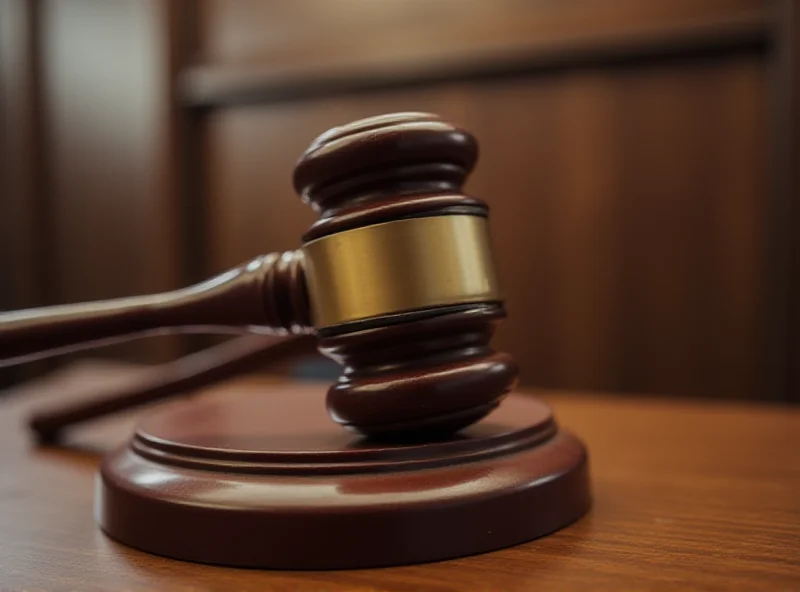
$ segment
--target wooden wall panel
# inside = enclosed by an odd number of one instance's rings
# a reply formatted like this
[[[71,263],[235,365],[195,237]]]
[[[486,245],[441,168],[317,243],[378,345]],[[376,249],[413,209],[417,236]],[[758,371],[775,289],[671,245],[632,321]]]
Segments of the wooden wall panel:
[[[776,396],[762,385],[776,358],[791,355],[798,335],[780,329],[785,310],[766,323],[765,310],[777,310],[775,294],[788,282],[766,264],[782,248],[772,237],[776,215],[765,173],[775,154],[767,150],[769,72],[774,72],[774,3],[763,0],[581,0],[574,2],[451,0],[297,0],[293,2],[125,0],[35,0],[38,28],[24,29],[41,41],[15,54],[22,38],[6,17],[0,27],[3,123],[19,137],[20,125],[38,127],[37,137],[3,162],[20,162],[22,172],[34,161],[42,173],[17,175],[8,184],[14,201],[0,204],[0,214],[18,209],[4,219],[4,239],[15,254],[0,262],[18,285],[0,292],[6,306],[91,299],[168,289],[239,262],[265,250],[293,248],[314,216],[294,196],[289,183],[294,160],[316,134],[338,123],[390,110],[436,111],[472,129],[482,141],[483,159],[468,188],[491,202],[498,254],[512,318],[499,333],[498,344],[521,358],[524,384],[718,396]],[[181,348],[149,344],[115,351],[139,359],[162,359]],[[16,0],[6,0],[1,17],[34,14]],[[191,68],[182,54],[196,37],[199,45]],[[176,87],[186,105],[204,108],[177,113]],[[786,99],[775,122],[794,117]],[[48,207],[32,207],[23,194]],[[36,66],[27,75],[20,64]]]
[[[41,98],[37,53],[38,36],[36,27],[38,3],[25,0],[8,0],[0,4],[0,196],[0,303],[0,309],[40,305],[47,302],[47,283],[41,263],[44,256],[42,242],[37,233],[45,216],[42,173]]]
[[[313,217],[290,191],[292,163],[316,133],[351,119],[396,110],[430,110],[454,119],[478,134],[483,156],[468,189],[490,202],[496,250],[512,321],[502,327],[496,343],[521,359],[523,384],[712,396],[764,396],[760,390],[765,252],[766,137],[764,68],[761,59],[735,57],[655,68],[584,71],[530,80],[443,88],[219,112],[209,118],[207,132],[208,191],[213,268],[220,270],[262,251],[293,248]]]
[[[687,56],[731,50],[761,52],[768,42],[773,4],[760,0],[708,0],[701,2],[687,0],[542,2],[522,0],[464,0],[456,3],[449,0],[388,0],[380,3],[361,0],[300,0],[296,2],[262,2],[251,0],[207,0],[201,4],[198,33],[201,41],[196,62],[182,74],[180,83],[185,103],[194,106],[228,107],[389,90],[402,90],[463,81],[496,80],[504,77],[577,67],[614,65],[666,56]]]
[[[42,107],[43,95],[40,74],[40,36],[38,28],[40,3],[36,0],[5,0],[0,3],[0,311],[44,305],[51,301],[52,281],[48,274],[50,217],[47,206],[46,156]],[[11,381],[32,377],[48,368],[44,362],[18,368],[0,368],[0,386]]]
[[[103,0],[51,0],[42,2],[42,38],[43,84],[47,92],[45,108],[51,183],[49,198],[53,228],[51,259],[56,290],[54,301],[63,303],[116,297],[171,289],[180,285],[179,230],[170,102],[172,84],[169,6],[159,0],[107,2]],[[137,344],[112,351],[146,361],[168,356],[171,344]]]
[[[776,36],[773,66],[771,70],[771,104],[773,151],[771,161],[774,185],[771,229],[774,235],[771,255],[773,282],[776,287],[769,304],[772,315],[770,327],[770,349],[773,353],[773,371],[776,390],[783,390],[791,401],[800,402],[800,87],[800,6],[795,0],[778,0],[775,18]]]

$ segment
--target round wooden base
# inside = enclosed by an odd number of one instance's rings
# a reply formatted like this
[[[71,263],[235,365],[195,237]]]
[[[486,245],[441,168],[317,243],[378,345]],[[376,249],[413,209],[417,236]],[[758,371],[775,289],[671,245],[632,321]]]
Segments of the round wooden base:
[[[548,406],[532,397],[514,394],[484,420],[449,439],[432,443],[393,445],[373,443],[334,425],[324,411],[324,388],[289,386],[268,395],[248,387],[234,387],[223,396],[199,397],[163,406],[142,421],[130,444],[103,462],[99,482],[95,515],[102,529],[116,540],[142,550],[179,559],[235,566],[295,569],[355,568],[432,561],[483,552],[527,541],[563,527],[588,511],[590,500],[586,451],[578,439],[558,429]]]

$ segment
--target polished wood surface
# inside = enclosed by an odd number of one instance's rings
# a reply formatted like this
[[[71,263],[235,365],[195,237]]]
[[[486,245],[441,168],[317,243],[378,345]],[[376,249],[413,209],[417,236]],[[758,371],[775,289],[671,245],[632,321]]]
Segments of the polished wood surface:
[[[140,421],[130,442],[102,462],[95,504],[97,522],[112,539],[161,556],[227,566],[296,570],[360,568],[415,564],[478,554],[532,540],[572,524],[589,510],[591,498],[586,448],[576,436],[558,427],[549,405],[534,397],[512,392],[489,417],[449,438],[401,443],[368,440],[335,424],[325,411],[326,384],[285,383],[263,397],[263,386],[238,384],[204,397],[174,402],[150,413]]]
[[[163,293],[0,313],[0,365],[21,363],[37,358],[120,341],[143,335],[185,331],[226,332],[244,332],[252,328],[254,332],[289,333],[305,334],[311,330],[302,259],[296,251],[259,256],[218,276],[186,288]]]
[[[115,544],[96,529],[92,519],[93,479],[101,453],[109,451],[129,436],[133,418],[121,418],[76,432],[71,449],[35,448],[24,429],[25,417],[37,406],[89,395],[93,389],[134,379],[116,367],[94,365],[75,368],[42,384],[25,386],[3,399],[0,411],[2,477],[0,503],[0,582],[10,589],[70,589],[114,591],[261,590],[529,590],[712,589],[795,590],[800,584],[800,427],[799,411],[774,405],[635,398],[571,392],[546,392],[562,425],[581,434],[590,448],[595,504],[589,515],[561,532],[527,544],[479,556],[418,566],[353,571],[315,572],[271,572],[212,567],[159,558]],[[242,382],[250,388],[262,384],[266,395],[275,382],[251,377]]]

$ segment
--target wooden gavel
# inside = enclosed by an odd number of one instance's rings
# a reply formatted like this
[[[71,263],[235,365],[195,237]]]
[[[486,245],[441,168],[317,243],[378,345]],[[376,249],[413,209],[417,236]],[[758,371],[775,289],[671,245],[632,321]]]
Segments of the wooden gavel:
[[[15,363],[151,332],[233,329],[274,334],[316,334],[320,351],[343,366],[342,374],[328,392],[327,406],[334,421],[370,436],[384,438],[439,437],[461,429],[487,415],[516,383],[517,366],[511,357],[488,347],[497,321],[506,316],[491,257],[486,203],[461,193],[461,186],[477,161],[477,143],[471,134],[430,114],[400,113],[366,119],[327,131],[313,142],[295,167],[294,184],[299,195],[321,216],[303,236],[299,250],[264,255],[195,286],[161,294],[0,314],[0,361]]]

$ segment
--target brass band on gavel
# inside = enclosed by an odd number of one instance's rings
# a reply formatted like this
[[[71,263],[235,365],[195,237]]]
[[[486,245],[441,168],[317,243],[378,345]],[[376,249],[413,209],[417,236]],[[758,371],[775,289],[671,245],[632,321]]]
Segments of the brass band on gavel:
[[[404,219],[359,228],[330,235],[306,243],[302,248],[313,322],[317,329],[389,314],[441,306],[475,302],[498,301],[502,299],[494,268],[486,218],[472,215],[445,215]]]

